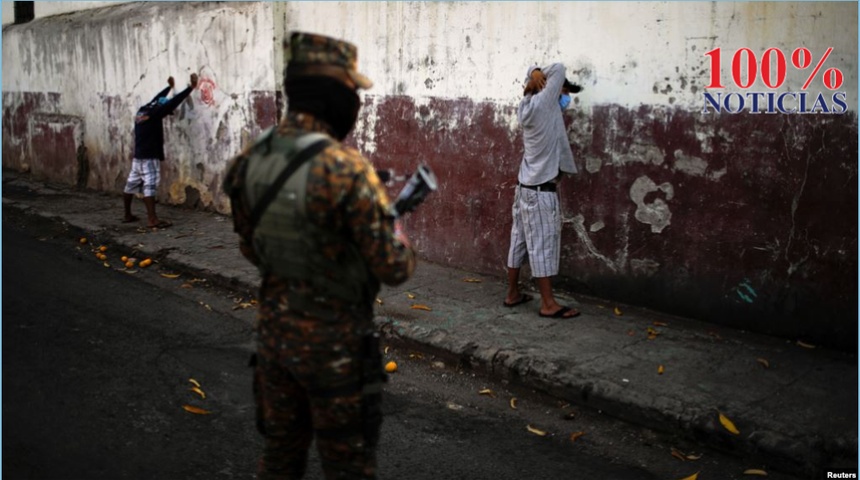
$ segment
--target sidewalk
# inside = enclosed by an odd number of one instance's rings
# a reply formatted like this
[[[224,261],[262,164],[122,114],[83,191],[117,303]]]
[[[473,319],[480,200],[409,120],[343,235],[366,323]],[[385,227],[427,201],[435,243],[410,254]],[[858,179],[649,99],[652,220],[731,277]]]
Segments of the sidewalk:
[[[572,320],[542,319],[537,314],[537,300],[511,309],[503,306],[504,280],[422,262],[413,278],[398,288],[382,288],[376,321],[388,335],[411,346],[457,360],[472,367],[555,395],[572,403],[598,409],[606,414],[661,431],[680,434],[721,450],[757,458],[771,468],[807,478],[819,478],[823,467],[857,467],[858,429],[858,368],[856,355],[800,346],[792,341],[766,337],[607,302],[561,295],[560,301],[578,306],[583,315]],[[159,216],[175,223],[173,227],[155,232],[142,228],[145,223],[121,224],[122,204],[121,197],[32,182],[26,175],[3,171],[3,204],[47,217],[57,217],[115,250],[136,251],[172,269],[187,271],[243,292],[257,294],[257,270],[239,254],[231,220],[223,215],[159,205]],[[741,434],[730,434],[719,422],[718,411],[733,421]],[[135,213],[144,218],[142,202],[134,202]]]

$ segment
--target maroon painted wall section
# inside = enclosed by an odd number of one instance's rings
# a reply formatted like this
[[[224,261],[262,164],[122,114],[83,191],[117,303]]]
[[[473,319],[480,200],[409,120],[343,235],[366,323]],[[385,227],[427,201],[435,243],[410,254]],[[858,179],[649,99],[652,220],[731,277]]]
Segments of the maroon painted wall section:
[[[598,157],[635,155],[645,147],[658,147],[662,160],[656,154],[650,163],[610,164],[572,184],[572,192],[564,194],[565,207],[590,219],[607,207],[615,210],[601,231],[586,232],[594,250],[614,258],[615,269],[587,254],[583,233],[566,228],[563,239],[579,241],[562,260],[562,271],[582,291],[741,328],[850,348],[857,338],[857,116],[725,115],[709,117],[687,112],[656,112],[645,107],[633,112],[614,107],[594,109],[591,137],[582,137],[583,154]],[[634,220],[639,206],[631,201],[630,185],[645,175],[658,185],[671,184],[671,197],[663,190],[650,191],[643,202],[646,206],[663,202],[671,211],[671,224],[655,235],[651,226]],[[703,160],[694,176],[675,167],[691,157]]]
[[[857,338],[857,119],[855,115],[709,115],[660,107],[627,108],[609,105],[594,107],[589,115],[573,109],[565,113],[568,130],[580,174],[563,180],[560,192],[563,216],[561,272],[555,283],[578,292],[749,330],[851,349]],[[510,209],[522,147],[519,132],[511,132],[506,120],[515,112],[466,99],[433,101],[419,107],[408,97],[370,98],[365,108],[376,113],[375,131],[358,133],[357,144],[372,138],[375,148],[367,154],[376,166],[407,174],[424,161],[432,167],[440,182],[440,190],[405,221],[411,237],[427,260],[490,274],[503,276],[511,226]],[[390,189],[392,197],[401,188],[398,184]]]
[[[277,99],[275,93],[266,91],[253,91],[250,95],[252,110],[254,113],[254,124],[248,127],[253,129],[250,133],[251,137],[256,137],[263,131],[276,124],[280,118]]]
[[[3,134],[2,146],[3,166],[16,169],[28,168],[33,160],[30,138],[30,128],[31,120],[39,113],[58,113],[57,108],[60,96],[58,93],[23,92],[17,93],[11,93],[3,92],[2,130]]]
[[[439,191],[432,195],[419,210],[407,216],[405,222],[410,231],[410,237],[425,257],[433,261],[487,272],[500,273],[507,250],[512,189],[516,182],[517,157],[521,151],[519,137],[510,138],[510,129],[497,125],[494,120],[495,106],[491,104],[478,104],[465,99],[459,101],[431,100],[428,105],[416,107],[408,97],[386,97],[377,107],[376,150],[366,155],[378,169],[392,168],[400,175],[410,175],[421,162],[430,165],[440,182]],[[393,199],[402,186],[402,182],[392,186],[389,193]]]
[[[32,155],[35,160],[31,166],[31,171],[34,176],[53,182],[66,183],[77,181],[85,182],[89,168],[86,157],[86,152],[83,146],[84,124],[82,118],[67,115],[36,113],[30,117],[30,130]],[[79,172],[83,175],[79,178]]]

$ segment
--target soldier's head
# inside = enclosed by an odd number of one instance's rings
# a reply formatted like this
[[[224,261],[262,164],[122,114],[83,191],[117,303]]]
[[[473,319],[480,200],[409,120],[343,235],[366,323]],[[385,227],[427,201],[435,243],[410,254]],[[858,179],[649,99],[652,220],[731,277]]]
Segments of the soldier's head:
[[[288,110],[308,113],[328,123],[332,128],[336,137],[341,140],[347,136],[355,124],[360,106],[360,99],[356,90],[370,88],[373,84],[368,78],[357,71],[357,50],[355,46],[347,42],[320,35],[298,32],[294,32],[284,41],[285,69],[285,93],[288,99]]]

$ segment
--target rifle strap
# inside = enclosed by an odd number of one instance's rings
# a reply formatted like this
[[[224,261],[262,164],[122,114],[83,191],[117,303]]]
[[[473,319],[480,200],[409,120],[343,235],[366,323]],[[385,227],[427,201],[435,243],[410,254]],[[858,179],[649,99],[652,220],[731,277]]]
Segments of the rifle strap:
[[[264,193],[253,209],[250,216],[251,230],[255,229],[260,220],[270,204],[276,198],[278,193],[285,183],[296,171],[300,167],[327,147],[331,142],[327,139],[321,139],[300,151],[281,172],[276,179]]]

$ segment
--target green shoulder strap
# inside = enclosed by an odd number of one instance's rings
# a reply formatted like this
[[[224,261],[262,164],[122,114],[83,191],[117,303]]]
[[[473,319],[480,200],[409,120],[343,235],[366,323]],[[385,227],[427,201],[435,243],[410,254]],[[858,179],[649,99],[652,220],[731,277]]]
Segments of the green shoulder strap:
[[[287,180],[292,176],[299,167],[322,151],[331,143],[329,139],[324,138],[313,143],[299,152],[295,156],[260,198],[251,213],[250,219],[251,229],[255,228],[268,207],[276,197],[279,191]]]

